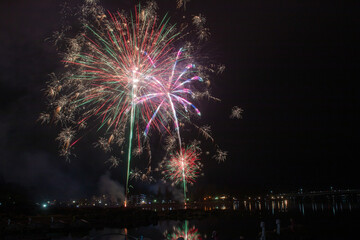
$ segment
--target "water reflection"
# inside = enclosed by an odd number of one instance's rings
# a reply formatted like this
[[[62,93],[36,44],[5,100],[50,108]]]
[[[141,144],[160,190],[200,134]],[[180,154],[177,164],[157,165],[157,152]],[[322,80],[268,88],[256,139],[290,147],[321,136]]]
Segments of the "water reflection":
[[[301,203],[301,211],[302,215],[305,215],[305,210],[304,203]]]
[[[287,219],[283,221],[285,227],[291,220],[288,219],[302,219],[306,214],[306,219],[311,219],[315,216],[326,219],[338,219],[338,217],[349,216],[359,213],[359,206],[360,198],[356,198],[343,199],[328,197],[320,199],[312,198],[301,198],[295,199],[283,197],[285,198],[264,199],[253,198],[242,201],[226,201],[220,200],[201,205],[194,211],[197,214],[203,214],[207,216],[202,219],[193,219],[189,221],[161,220],[155,225],[124,229],[108,229],[91,231],[87,239],[126,240],[136,239],[171,240],[176,240],[181,237],[187,240],[212,239],[212,233],[216,230],[222,239],[237,239],[247,233],[255,237],[259,230],[259,222],[252,222],[252,219],[258,219],[257,216],[266,217],[273,219],[271,223],[274,224],[276,219]],[[162,213],[162,207],[157,208],[159,214],[172,214],[173,212],[168,205],[167,213]],[[79,240],[85,238],[79,238],[70,237],[66,238],[59,238],[62,240]],[[214,214],[205,211],[218,211]],[[127,235],[126,239],[123,235]],[[224,211],[224,214],[219,212]]]
[[[239,201],[237,200],[236,199],[233,203],[233,210],[239,210],[240,205],[239,207]]]
[[[351,212],[354,206],[359,206],[350,201],[343,200],[339,201],[334,199],[322,201],[308,200],[281,199],[275,199],[273,200],[248,200],[244,201],[244,210],[250,213],[268,213],[272,215],[279,213],[295,212],[299,213],[304,216],[306,214],[313,214],[324,213],[328,212],[333,214]]]
[[[182,227],[176,227],[174,226],[171,232],[165,231],[164,234],[167,240],[176,240],[180,239],[189,240],[200,240],[202,239],[200,233],[197,231],[199,230],[194,227],[196,226],[189,227],[189,223],[186,219]]]

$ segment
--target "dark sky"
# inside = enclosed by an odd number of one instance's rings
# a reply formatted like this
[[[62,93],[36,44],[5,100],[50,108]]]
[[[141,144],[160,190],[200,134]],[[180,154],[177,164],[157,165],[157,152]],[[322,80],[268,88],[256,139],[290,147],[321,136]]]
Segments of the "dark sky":
[[[359,4],[350,5],[344,1],[333,3],[329,1],[246,1],[238,0],[224,1],[192,0],[188,5],[188,11],[204,13],[212,35],[207,46],[217,61],[226,64],[226,70],[222,76],[214,80],[212,86],[213,94],[223,100],[219,103],[213,102],[201,104],[204,122],[211,124],[216,142],[229,153],[227,161],[218,165],[214,160],[208,159],[204,162],[204,174],[190,191],[199,193],[209,191],[245,194],[257,193],[270,190],[287,191],[302,188],[310,190],[333,187],[359,188],[359,170],[355,166],[359,160],[358,144],[359,132],[359,92],[357,87],[359,64]],[[104,154],[98,149],[94,149],[91,142],[82,141],[77,148],[77,155],[70,163],[58,156],[56,137],[59,129],[54,126],[40,125],[36,120],[41,112],[47,108],[43,93],[49,73],[64,71],[54,46],[47,40],[61,26],[61,0],[14,0],[0,2],[0,158],[0,181],[14,182],[26,187],[35,198],[85,196],[97,193],[99,189],[99,178],[109,170],[104,164]],[[119,9],[130,10],[131,0],[101,0],[102,5],[113,11]],[[242,120],[229,119],[231,108],[236,105],[245,109]],[[119,169],[110,171],[112,179],[123,179],[124,170]],[[162,1],[158,4],[163,13],[176,1]]]

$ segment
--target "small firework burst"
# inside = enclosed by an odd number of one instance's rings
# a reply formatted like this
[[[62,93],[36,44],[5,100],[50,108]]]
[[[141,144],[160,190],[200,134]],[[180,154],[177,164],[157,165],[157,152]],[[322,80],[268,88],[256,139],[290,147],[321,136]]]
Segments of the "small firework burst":
[[[63,156],[68,157],[70,153],[69,150],[70,146],[71,148],[71,143],[74,137],[75,133],[75,132],[72,128],[68,127],[66,128],[65,128],[61,131],[56,139],[57,140],[60,142],[60,155]]]
[[[226,67],[224,66],[226,65],[221,64],[218,66],[217,73],[220,74],[224,72]]]
[[[212,136],[211,135],[211,127],[209,125],[205,125],[199,128],[200,133],[204,136],[205,139],[209,139],[213,140]]]
[[[206,18],[201,14],[193,16],[193,24],[197,26],[201,26],[202,25],[206,22]]]
[[[120,160],[114,156],[112,156],[107,160],[106,159],[105,163],[109,164],[109,168],[114,168],[118,167],[118,166],[120,162]]]
[[[165,142],[164,149],[168,152],[170,152],[175,147],[176,143],[176,138],[174,136],[170,135],[171,136],[167,136],[165,140]]]
[[[235,119],[242,119],[242,114],[244,110],[241,108],[237,106],[234,106],[232,109],[232,114],[231,112],[230,118]]]
[[[201,169],[202,169],[202,165],[200,161],[198,152],[194,149],[190,147],[182,148],[181,151],[173,155],[170,160],[165,163],[165,168],[164,172],[165,176],[169,179],[175,184],[180,184],[184,181],[188,183],[193,184],[200,173]]]
[[[226,160],[228,153],[227,151],[223,151],[219,149],[218,148],[214,157],[218,163],[223,162]]]
[[[208,39],[210,36],[210,32],[209,28],[205,28],[205,26],[203,29],[202,27],[198,33],[198,36],[199,40],[208,40]]]
[[[110,141],[103,137],[100,137],[98,141],[94,143],[94,146],[99,148],[103,150],[105,151],[103,152],[110,152],[112,148],[111,149]]]
[[[206,40],[208,39],[210,35],[210,31],[209,28],[205,27],[206,19],[202,14],[197,15],[193,16],[192,20],[197,30],[198,38],[200,40]]]
[[[195,139],[190,143],[190,147],[194,149],[195,150],[200,150],[201,148],[200,149],[201,141],[196,139]]]
[[[40,115],[38,119],[38,122],[39,120],[42,124],[46,123],[49,123],[50,121],[50,114],[46,113],[40,113]]]
[[[143,152],[143,147],[139,146],[138,147],[133,149],[133,155],[136,156],[140,156]]]
[[[136,168],[130,172],[130,177],[131,181],[132,179],[144,182],[149,182],[147,183],[155,182],[155,179],[150,175],[151,171],[143,172],[137,168]]]
[[[186,3],[191,1],[189,0],[177,0],[177,8],[179,8],[183,7],[185,12],[186,9]]]
[[[196,139],[195,138],[192,142],[191,140],[190,147],[191,148],[198,153],[199,157],[202,154],[201,143],[202,142]]]

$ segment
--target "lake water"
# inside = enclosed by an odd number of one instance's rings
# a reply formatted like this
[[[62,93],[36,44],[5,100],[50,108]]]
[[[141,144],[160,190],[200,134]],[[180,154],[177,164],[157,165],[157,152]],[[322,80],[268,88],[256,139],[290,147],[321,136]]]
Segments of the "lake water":
[[[259,239],[260,226],[260,222],[264,222],[266,230],[272,232],[276,229],[276,219],[280,220],[281,232],[289,232],[291,225],[296,226],[298,232],[293,239],[360,239],[357,232],[360,226],[360,218],[359,203],[358,199],[349,200],[341,199],[330,199],[319,201],[299,201],[283,199],[271,201],[235,201],[231,208],[225,204],[212,205],[211,210],[207,207],[205,208],[210,212],[209,216],[205,218],[179,221],[171,220],[162,220],[157,223],[158,224],[127,229],[116,228],[94,229],[86,234],[70,234],[67,236],[51,236],[55,240],[68,240],[91,239],[111,240],[140,239],[142,235],[144,239],[150,239],[155,240],[168,239],[175,240],[182,236],[186,236],[188,240],[205,239],[212,239],[212,233],[216,230],[219,240],[232,239]],[[123,237],[124,233],[128,235],[128,238]]]

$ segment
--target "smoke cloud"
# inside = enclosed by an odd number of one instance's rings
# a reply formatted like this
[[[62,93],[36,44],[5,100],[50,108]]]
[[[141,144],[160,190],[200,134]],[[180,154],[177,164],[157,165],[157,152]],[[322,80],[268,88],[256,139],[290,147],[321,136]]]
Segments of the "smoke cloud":
[[[110,172],[106,172],[106,174],[105,174],[100,177],[99,184],[98,184],[100,192],[103,194],[108,194],[111,196],[111,200],[115,201],[122,202],[125,200],[124,192],[124,188],[121,184],[116,181],[111,179],[110,174]]]
[[[158,182],[158,183],[151,185],[150,184],[149,190],[151,193],[156,194],[160,191],[161,194],[164,195],[166,191],[167,190],[172,193],[172,199],[177,201],[182,202],[184,201],[184,196],[183,191],[175,187],[171,186],[171,184],[162,182]]]

